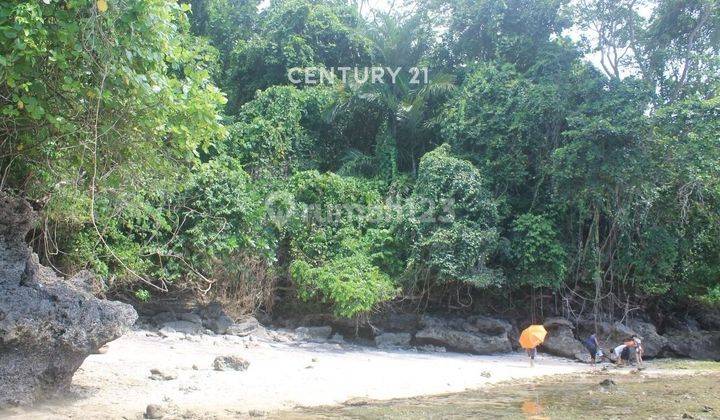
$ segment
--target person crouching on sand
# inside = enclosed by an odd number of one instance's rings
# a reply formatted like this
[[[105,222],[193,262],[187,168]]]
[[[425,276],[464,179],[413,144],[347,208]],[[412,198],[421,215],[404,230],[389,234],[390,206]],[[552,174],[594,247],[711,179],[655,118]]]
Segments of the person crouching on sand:
[[[624,343],[619,345],[613,349],[613,353],[615,357],[618,366],[623,366],[625,361],[629,361],[629,350],[628,345]]]
[[[623,366],[625,362],[630,363],[631,353],[634,352],[635,360],[638,365],[642,365],[642,355],[644,351],[641,340],[637,336],[633,336],[622,344],[616,347],[613,351],[615,355],[619,366]]]

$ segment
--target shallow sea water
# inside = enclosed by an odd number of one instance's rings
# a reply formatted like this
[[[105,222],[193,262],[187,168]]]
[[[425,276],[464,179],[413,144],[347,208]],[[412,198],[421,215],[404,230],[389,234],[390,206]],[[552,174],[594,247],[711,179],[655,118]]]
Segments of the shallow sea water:
[[[341,418],[364,419],[449,419],[472,418],[555,419],[605,419],[690,418],[701,419],[720,418],[720,371],[691,371],[671,374],[636,372],[621,374],[610,369],[592,374],[559,378],[540,379],[532,382],[508,383],[479,390],[453,394],[384,401],[352,400],[341,406],[300,409],[291,412],[279,413],[277,418],[294,419],[330,419]],[[614,385],[600,385],[606,379],[614,381]]]

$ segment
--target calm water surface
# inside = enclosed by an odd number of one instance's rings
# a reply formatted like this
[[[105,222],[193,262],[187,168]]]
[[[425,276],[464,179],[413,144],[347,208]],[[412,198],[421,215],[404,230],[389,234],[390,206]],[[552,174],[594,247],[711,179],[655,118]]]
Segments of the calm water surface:
[[[277,418],[306,419],[324,419],[347,418],[359,419],[402,418],[448,419],[459,418],[504,418],[551,419],[606,418],[610,419],[647,418],[720,418],[720,372],[692,373],[671,376],[665,375],[648,375],[644,373],[621,375],[609,372],[577,377],[547,379],[531,383],[501,385],[483,390],[448,395],[395,400],[382,402],[356,400],[339,407],[324,407],[300,410],[279,414]],[[611,379],[616,385],[599,385],[604,379]]]

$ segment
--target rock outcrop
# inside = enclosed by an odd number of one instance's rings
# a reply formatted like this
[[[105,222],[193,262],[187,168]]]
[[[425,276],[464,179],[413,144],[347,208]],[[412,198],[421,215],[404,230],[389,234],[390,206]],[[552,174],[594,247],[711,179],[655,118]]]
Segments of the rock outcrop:
[[[667,346],[666,355],[680,357],[688,357],[694,359],[709,360],[720,361],[720,332],[714,331],[685,331],[673,330],[665,333],[664,337],[667,341]]]
[[[650,323],[637,320],[629,321],[629,326],[636,335],[641,338],[644,351],[644,357],[654,358],[661,354],[668,344],[668,340],[657,332],[656,326]]]
[[[408,347],[412,339],[412,335],[409,333],[405,333],[401,332],[395,333],[390,332],[386,333],[383,333],[374,337],[375,346],[383,348],[402,347]]]
[[[234,322],[225,312],[221,305],[217,302],[213,302],[200,310],[199,314],[203,320],[202,323],[204,327],[212,331],[216,334],[226,334],[228,329]]]
[[[332,328],[329,326],[318,326],[316,327],[299,327],[295,329],[296,340],[300,340],[314,342],[325,342],[330,336],[332,332]]]
[[[259,323],[257,319],[251,316],[247,316],[235,323],[228,327],[226,334],[240,336],[242,337],[254,334],[258,329],[264,329]]]
[[[620,344],[625,340],[633,336],[636,336],[642,339],[644,351],[644,357],[652,358],[660,356],[666,348],[668,343],[667,339],[659,334],[655,326],[651,323],[635,319],[629,321],[625,324],[618,322],[606,322],[602,321],[595,324],[588,320],[581,322],[583,334],[582,337],[588,336],[596,331],[602,348],[608,350]]]
[[[415,334],[415,342],[420,345],[424,344],[439,345],[454,350],[482,354],[489,354],[510,352],[512,348],[507,333],[511,328],[510,324],[503,321],[484,317],[472,317],[465,319],[458,318],[447,319],[429,316],[423,316],[421,320],[422,329]]]
[[[543,323],[548,333],[541,347],[542,350],[550,354],[563,357],[572,358],[582,361],[590,361],[590,356],[588,352],[579,340],[575,337],[573,324],[564,318],[549,318]]]
[[[130,305],[98,299],[91,294],[88,281],[93,276],[86,271],[67,280],[60,278],[51,270],[39,264],[37,256],[32,253],[25,242],[25,236],[32,227],[36,217],[28,203],[0,192],[0,405],[30,403],[47,394],[55,392],[69,385],[73,375],[87,356],[97,352],[100,347],[123,334],[137,320],[137,314]]]

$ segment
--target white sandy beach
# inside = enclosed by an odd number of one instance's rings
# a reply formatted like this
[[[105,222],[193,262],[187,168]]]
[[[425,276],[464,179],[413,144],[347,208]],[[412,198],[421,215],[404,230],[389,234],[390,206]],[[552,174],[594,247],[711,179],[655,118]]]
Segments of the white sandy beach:
[[[14,409],[9,418],[141,418],[148,404],[161,404],[172,417],[235,418],[245,416],[251,411],[270,412],[301,406],[336,404],[355,398],[388,399],[463,391],[503,381],[589,370],[589,366],[540,354],[534,368],[529,367],[527,357],[521,353],[507,355],[485,356],[451,353],[428,353],[405,350],[385,350],[349,345],[263,341],[232,336],[177,336],[164,338],[146,331],[132,331],[110,344],[107,353],[89,356],[73,379],[72,398],[51,401],[31,409]],[[214,371],[212,364],[215,356],[240,355],[251,363],[247,371]],[[159,381],[148,379],[153,368],[178,375],[176,379]]]

